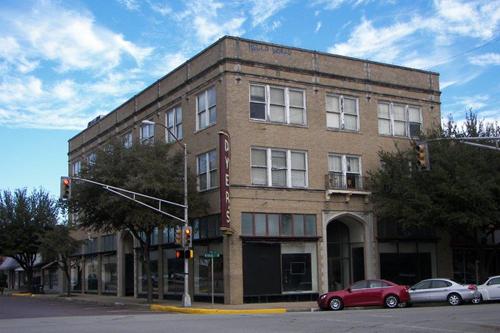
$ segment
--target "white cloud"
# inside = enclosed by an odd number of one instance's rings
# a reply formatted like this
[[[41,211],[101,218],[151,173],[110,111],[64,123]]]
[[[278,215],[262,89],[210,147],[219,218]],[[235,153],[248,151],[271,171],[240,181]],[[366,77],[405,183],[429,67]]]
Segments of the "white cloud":
[[[252,17],[252,26],[255,27],[263,23],[278,12],[286,7],[290,0],[276,0],[272,1],[266,0],[251,0],[252,7],[250,13]]]
[[[208,19],[201,16],[197,16],[193,22],[197,32],[197,34],[201,42],[206,44],[213,41],[217,38],[227,34],[234,35],[240,35],[244,32],[241,27],[246,18],[234,18],[230,20],[223,23],[217,23],[216,21]]]
[[[314,32],[316,33],[321,29],[322,23],[321,21],[318,21],[316,25],[315,31]]]
[[[140,47],[127,40],[121,35],[113,32],[95,23],[94,19],[89,13],[73,11],[53,4],[49,2],[39,2],[32,10],[25,13],[19,13],[14,17],[10,17],[5,12],[0,19],[6,22],[11,35],[10,40],[11,53],[16,51],[21,60],[18,64],[19,71],[24,72],[32,70],[38,65],[37,61],[45,60],[51,61],[55,64],[55,68],[60,71],[81,70],[90,70],[104,71],[112,69],[120,64],[124,55],[130,56],[139,64],[154,50],[149,47]]]
[[[380,28],[375,28],[370,20],[363,19],[362,23],[354,29],[347,42],[336,44],[328,49],[328,52],[355,57],[366,58],[386,62],[392,62],[397,59],[401,52],[401,46],[399,43],[405,38],[413,34],[418,29],[419,19],[413,19],[412,21],[401,23],[397,23],[393,25]]]
[[[153,11],[158,13],[163,16],[166,16],[170,15],[173,11],[171,7],[169,6],[167,2],[161,3],[163,4],[153,3],[149,1],[148,2],[150,6]]]
[[[135,11],[139,9],[140,7],[139,2],[138,4],[137,0],[117,0],[120,4],[124,6],[130,11]]]
[[[77,91],[76,90],[75,82],[72,80],[68,80],[68,79],[57,83],[56,84],[53,88],[52,93],[55,98],[62,100],[69,100],[76,96],[75,95]]]
[[[500,53],[488,53],[480,55],[469,57],[468,61],[472,64],[480,66],[496,65],[500,65]]]

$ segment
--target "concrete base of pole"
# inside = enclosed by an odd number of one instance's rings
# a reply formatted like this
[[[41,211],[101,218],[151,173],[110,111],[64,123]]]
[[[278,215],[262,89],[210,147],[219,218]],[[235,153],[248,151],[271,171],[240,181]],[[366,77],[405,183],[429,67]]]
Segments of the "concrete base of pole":
[[[182,297],[182,306],[185,307],[190,307],[192,306],[191,299],[190,295],[186,293],[184,293]]]

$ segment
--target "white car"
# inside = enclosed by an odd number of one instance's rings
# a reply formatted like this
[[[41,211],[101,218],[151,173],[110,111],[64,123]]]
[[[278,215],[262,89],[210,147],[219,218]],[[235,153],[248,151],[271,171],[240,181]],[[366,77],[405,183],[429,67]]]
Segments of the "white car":
[[[481,294],[481,297],[483,301],[485,301],[500,300],[500,276],[494,276],[488,278],[485,283],[482,284],[477,286],[478,290]]]

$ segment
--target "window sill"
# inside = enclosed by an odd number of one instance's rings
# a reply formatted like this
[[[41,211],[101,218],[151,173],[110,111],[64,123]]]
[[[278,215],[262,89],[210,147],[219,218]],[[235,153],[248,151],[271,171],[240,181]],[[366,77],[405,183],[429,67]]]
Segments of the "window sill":
[[[258,189],[267,189],[286,190],[307,190],[310,188],[306,187],[295,187],[277,186],[259,185],[251,184],[251,187]]]
[[[355,134],[361,134],[363,133],[359,130],[352,130],[340,129],[327,127],[327,131],[334,132],[346,133]]]
[[[380,134],[379,132],[378,136],[381,137],[385,138],[400,139],[405,139],[409,140],[418,139],[420,138],[418,137],[400,136],[396,135]]]
[[[244,235],[240,235],[240,238],[245,241],[265,241],[288,242],[315,242],[317,241],[322,237],[318,236],[260,236]]]
[[[308,128],[308,124],[297,124],[289,123],[273,122],[266,120],[261,120],[253,118],[249,118],[250,122],[261,124],[272,125],[283,126],[299,128]]]
[[[206,130],[212,127],[216,126],[217,123],[215,123],[208,125],[208,126],[201,129],[196,129],[194,132],[194,134],[197,134]]]
[[[214,192],[220,188],[217,186],[215,187],[214,187],[207,189],[202,190],[198,189],[197,188],[198,193],[205,193]]]

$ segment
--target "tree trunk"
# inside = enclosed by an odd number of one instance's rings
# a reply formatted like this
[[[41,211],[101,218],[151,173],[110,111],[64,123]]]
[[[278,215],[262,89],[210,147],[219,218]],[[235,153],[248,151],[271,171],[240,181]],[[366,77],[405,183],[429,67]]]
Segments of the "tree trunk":
[[[33,269],[30,267],[26,267],[25,271],[26,275],[26,285],[27,291],[32,293],[36,291],[33,288]]]
[[[64,271],[66,279],[66,287],[67,297],[70,297],[71,295],[71,277],[70,273],[71,267],[72,266],[68,265],[68,260],[70,259],[66,259],[65,262],[64,266]]]

